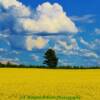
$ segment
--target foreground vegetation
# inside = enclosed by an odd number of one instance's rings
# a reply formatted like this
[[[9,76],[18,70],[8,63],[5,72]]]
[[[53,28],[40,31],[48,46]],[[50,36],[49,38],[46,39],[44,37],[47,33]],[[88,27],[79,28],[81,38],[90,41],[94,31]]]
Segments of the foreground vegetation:
[[[60,70],[48,69],[33,69],[35,70],[28,68],[29,69],[24,68],[18,69],[20,68],[1,68],[0,71],[0,100],[95,100],[100,100],[100,71],[99,69],[95,70],[66,70],[58,69]],[[32,99],[31,97],[35,97],[37,96],[64,96],[68,97],[77,96],[81,98],[79,99],[80,98],[72,99],[41,99],[43,98],[37,99]],[[31,98],[26,98],[24,99],[24,95],[25,97],[29,97]]]

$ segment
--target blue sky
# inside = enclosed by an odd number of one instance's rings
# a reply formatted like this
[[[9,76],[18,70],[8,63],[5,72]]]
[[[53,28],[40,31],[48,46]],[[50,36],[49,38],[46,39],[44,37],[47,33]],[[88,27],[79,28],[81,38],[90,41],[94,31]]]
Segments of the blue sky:
[[[100,1],[98,0],[93,0],[89,1],[89,0],[86,1],[80,0],[31,0],[0,0],[0,62],[5,62],[9,61],[13,63],[23,64],[32,65],[30,64],[37,65],[42,65],[44,58],[43,60],[44,52],[49,48],[51,48],[55,50],[57,55],[59,59],[59,65],[73,65],[94,66],[100,66],[100,13],[100,5],[99,7]]]

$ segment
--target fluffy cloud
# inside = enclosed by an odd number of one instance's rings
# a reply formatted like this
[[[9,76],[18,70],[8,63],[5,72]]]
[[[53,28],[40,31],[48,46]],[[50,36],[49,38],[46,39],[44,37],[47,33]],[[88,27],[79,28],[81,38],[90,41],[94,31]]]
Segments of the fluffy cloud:
[[[22,26],[22,30],[23,29],[26,31],[33,33],[43,32],[52,33],[67,32],[75,33],[79,31],[78,30],[75,24],[70,19],[63,10],[63,8],[57,3],[51,4],[48,2],[44,3],[43,4],[38,6],[36,9],[36,11],[33,18],[22,18],[19,20],[18,21],[19,24],[17,24],[21,26],[20,27]]]
[[[100,48],[100,40],[98,39],[94,39],[94,40],[89,42],[84,40],[81,36],[80,38],[80,43],[86,47],[87,49],[91,50],[95,50]]]
[[[99,56],[94,52],[88,52],[90,53],[85,53],[84,56],[94,58],[98,58]]]
[[[26,46],[27,50],[31,51],[33,48],[41,49],[46,46],[46,45],[48,42],[48,40],[41,37],[38,37],[35,39],[34,40],[32,36],[28,36],[26,39]]]
[[[4,12],[2,13],[0,18],[1,20],[4,19],[5,21],[4,17],[8,17],[5,19],[9,19],[9,23],[12,23],[13,25],[12,30],[18,33],[24,32],[29,33],[43,33],[41,32],[50,33],[56,33],[65,32],[74,33],[78,32],[78,29],[75,24],[67,15],[63,10],[62,6],[57,3],[51,4],[48,2],[46,2],[38,6],[34,12],[31,9],[20,2],[15,0],[11,1],[13,0],[2,0],[4,1],[0,1],[0,5],[2,5],[3,10],[7,11],[4,14]],[[12,15],[12,19],[10,18]],[[8,21],[4,22],[5,23]]]
[[[20,7],[18,6],[22,4],[15,0],[11,1],[13,0],[0,0],[0,2],[5,8],[9,8],[9,7],[13,6]]]
[[[90,44],[81,37],[80,38],[80,42],[85,45],[90,47]]]
[[[0,0],[0,4],[5,8],[6,11],[7,9],[10,15],[10,13],[18,17],[18,16],[22,16],[20,17],[25,16],[29,16],[31,13],[30,9],[24,5],[20,2],[16,0],[2,0],[1,2]]]
[[[63,41],[59,40],[58,43],[58,44],[66,50],[69,50],[78,48],[78,45],[75,39],[71,39],[71,43],[72,44],[68,45],[67,41]]]
[[[100,28],[96,28],[95,31],[96,34],[100,34]]]
[[[84,49],[82,48],[81,48],[76,40],[76,39],[73,38],[69,40],[64,41],[66,40],[58,40],[58,41],[54,47],[54,49],[60,53],[60,52],[65,55],[71,55],[69,56],[74,55],[79,57],[83,57],[91,59],[99,59],[99,55],[95,52],[96,51],[91,49],[92,47],[90,46],[92,45],[87,42],[82,38],[80,38],[81,40],[80,39],[81,43],[82,43],[87,46],[89,47]],[[67,43],[71,42],[70,43],[70,44]]]
[[[32,57],[33,62],[34,61],[38,61],[39,59],[39,57],[38,56],[33,54]]]
[[[1,56],[9,57],[13,59],[13,58],[17,56],[20,57],[21,55],[23,56],[19,51],[26,49],[29,50],[24,52],[27,54],[32,52],[27,52],[30,51],[32,51],[32,49],[42,49],[45,47],[55,47],[53,48],[57,51],[58,55],[59,53],[64,55],[63,59],[67,59],[66,55],[73,56],[78,56],[90,59],[92,59],[92,58],[96,60],[99,59],[99,51],[97,52],[95,51],[99,49],[100,45],[99,39],[91,42],[85,41],[84,38],[80,38],[80,42],[82,42],[78,45],[76,38],[75,40],[76,37],[71,34],[69,36],[69,33],[77,33],[79,30],[76,26],[74,22],[80,21],[83,22],[93,23],[94,21],[92,17],[94,16],[90,15],[80,17],[74,16],[73,18],[69,18],[67,14],[63,9],[62,6],[57,3],[51,4],[48,2],[46,2],[38,6],[37,7],[36,9],[32,9],[26,6],[22,3],[20,1],[14,0],[0,0],[0,46],[2,47],[0,50]],[[38,61],[40,61],[38,53],[37,55],[35,55],[31,54],[31,60]],[[85,49],[78,47],[81,45],[83,45],[83,43],[86,50],[83,50]],[[99,28],[98,28],[94,30],[96,31],[95,32],[99,34]],[[5,54],[4,51],[5,47],[8,51],[8,45],[9,47],[9,53],[7,50]],[[14,60],[9,60],[1,58],[4,61],[10,61],[12,62]],[[54,36],[47,36],[43,37],[42,38],[43,34],[49,35],[53,35]],[[59,35],[60,33],[61,35],[62,36],[57,36],[55,39],[54,35]],[[19,49],[18,50],[18,51],[14,51],[11,53],[11,49],[14,50]],[[14,62],[18,62],[18,60],[16,58]],[[64,35],[61,34],[66,34]],[[71,36],[70,38],[68,37]],[[28,55],[27,58],[28,60]]]
[[[71,19],[72,20],[78,22],[86,23],[90,23],[90,24],[95,22],[94,17],[93,19],[94,15],[88,14],[89,15],[78,16],[74,16],[70,17]]]
[[[51,33],[49,34],[57,33],[62,34],[62,32],[74,33],[78,32],[78,29],[73,21],[70,20],[70,19],[64,11],[62,7],[62,6],[57,3],[51,4],[48,2],[46,2],[38,6],[34,11],[19,1],[15,0],[0,0],[0,36],[4,37],[9,40],[9,44],[11,44],[13,48],[14,47],[20,48],[20,47],[24,48],[23,46],[25,45],[29,49],[27,50],[32,50],[33,47],[36,48],[40,49],[46,45],[47,44],[47,40],[46,40],[41,37],[36,38],[38,39],[31,39],[33,38],[29,36],[28,35],[26,39],[24,35],[25,35],[30,33],[34,38],[34,34],[41,34],[41,35],[45,33],[46,34]],[[23,43],[27,43],[25,44],[23,44]],[[19,41],[20,39],[20,43]],[[34,46],[33,44],[34,42]],[[24,42],[25,41],[27,42]]]
[[[6,50],[4,48],[0,48],[0,52],[5,52]]]

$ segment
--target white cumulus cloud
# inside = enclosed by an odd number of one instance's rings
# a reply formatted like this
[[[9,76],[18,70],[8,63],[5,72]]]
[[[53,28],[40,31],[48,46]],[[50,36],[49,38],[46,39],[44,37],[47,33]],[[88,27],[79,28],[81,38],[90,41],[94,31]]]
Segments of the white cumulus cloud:
[[[66,14],[63,10],[62,5],[61,7],[58,3],[50,4],[49,2],[45,2],[47,3],[44,3],[40,5],[36,8],[36,11],[33,18],[21,18],[18,22],[21,28],[22,25],[22,29],[24,29],[26,31],[33,33],[43,32],[52,33],[67,32],[75,33],[78,32],[78,29],[73,21],[71,21],[71,20]]]
[[[27,50],[31,51],[33,48],[41,49],[46,46],[46,45],[48,42],[48,40],[41,37],[38,37],[35,39],[34,40],[32,36],[28,36],[26,39],[26,46]]]
[[[13,15],[17,17],[20,16],[18,17],[29,16],[31,15],[31,11],[29,7],[27,7],[23,4],[20,2],[16,0],[1,0],[0,3],[8,12],[8,13]]]
[[[100,28],[96,28],[95,31],[96,34],[100,34]]]
[[[96,58],[100,57],[94,52],[90,52],[83,55],[87,56],[85,57],[91,57]]]
[[[0,19],[1,29],[0,27],[0,36],[6,36],[6,37],[9,41],[10,44],[14,47],[21,48],[19,47],[23,48],[24,45],[26,46],[28,50],[33,50],[31,49],[36,48],[40,49],[44,47],[48,42],[48,40],[41,37],[40,36],[35,39],[33,39],[35,33],[43,35],[45,31],[45,34],[51,33],[49,34],[57,33],[61,34],[66,32],[67,33],[74,33],[78,32],[78,29],[75,24],[68,16],[66,12],[65,13],[61,5],[57,3],[52,4],[48,2],[44,2],[43,4],[37,6],[36,9],[31,9],[19,1],[15,0],[0,0],[0,9],[1,13],[0,15]],[[29,34],[27,33],[31,33],[33,36],[27,36],[27,38],[24,37],[25,34]],[[8,30],[5,32],[8,34],[5,34],[1,33],[1,32],[4,32],[4,30]],[[24,40],[25,42],[26,40],[26,44],[24,44]],[[20,43],[19,41],[20,39]],[[23,43],[23,47],[22,45]],[[21,35],[18,35],[19,34]]]
[[[90,44],[81,37],[80,38],[80,42],[85,45],[90,47]]]
[[[16,0],[0,0],[0,4],[1,4],[6,8],[10,8],[8,7],[14,6],[18,7],[20,7],[18,6],[22,4]]]
[[[68,45],[67,41],[63,41],[59,40],[58,43],[58,44],[64,48],[66,50],[70,50],[78,48],[78,45],[75,39],[71,39],[71,43],[72,44]]]
[[[88,14],[87,15],[79,16],[74,16],[70,17],[73,21],[78,22],[86,23],[90,23],[90,24],[95,22],[94,18],[92,18],[96,15]]]

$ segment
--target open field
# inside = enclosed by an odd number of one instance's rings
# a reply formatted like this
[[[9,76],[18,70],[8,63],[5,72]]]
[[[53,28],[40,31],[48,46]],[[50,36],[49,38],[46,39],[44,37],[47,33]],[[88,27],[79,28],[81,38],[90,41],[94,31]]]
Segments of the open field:
[[[31,96],[29,97],[36,96],[74,96],[79,96],[81,100],[100,100],[100,70],[98,69],[92,70],[72,70],[54,69],[19,69],[13,68],[15,69],[7,68],[1,68],[0,71],[0,100],[45,100],[43,99],[39,99],[27,98],[22,97],[25,96]],[[58,99],[60,100],[79,100],[79,99]],[[57,99],[45,99],[46,100],[59,100]]]

